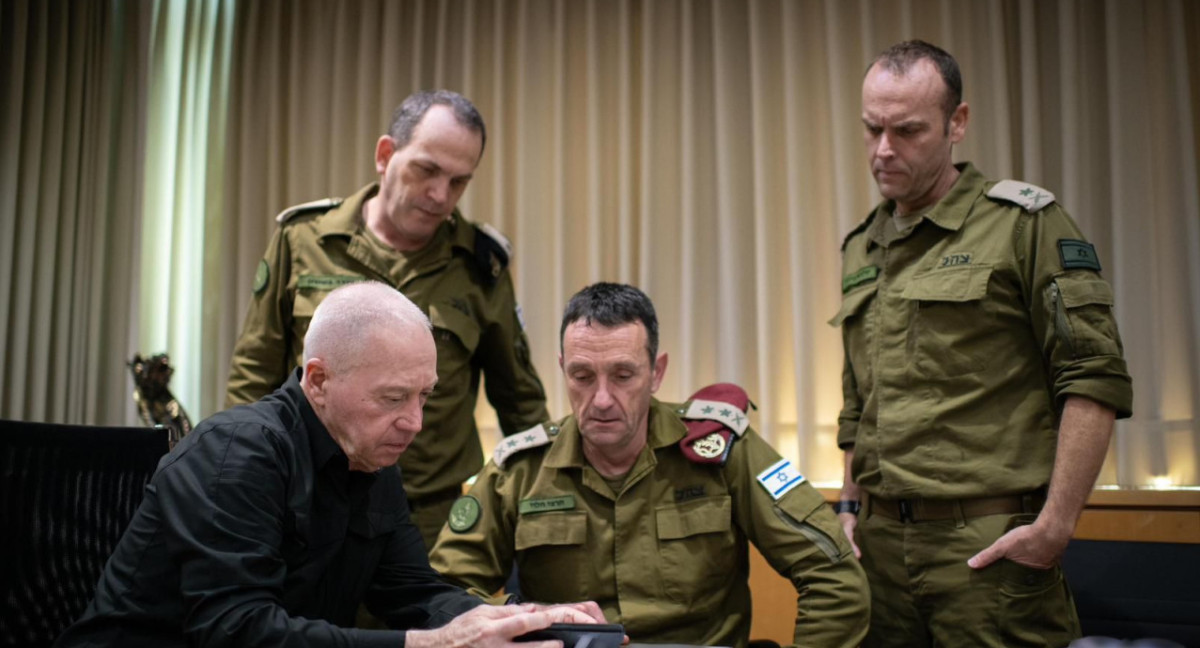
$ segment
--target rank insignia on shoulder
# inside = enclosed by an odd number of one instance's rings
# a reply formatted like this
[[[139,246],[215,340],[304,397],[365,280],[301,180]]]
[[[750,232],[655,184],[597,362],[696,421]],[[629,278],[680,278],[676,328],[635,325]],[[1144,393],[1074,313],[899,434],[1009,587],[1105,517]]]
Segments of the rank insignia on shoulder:
[[[552,433],[548,433],[546,427],[540,424],[526,430],[505,438],[498,443],[493,452],[493,461],[498,467],[503,468],[506,461],[512,455],[524,450],[549,444],[553,435],[557,434],[557,426],[551,426]]]
[[[296,215],[312,211],[326,211],[338,207],[342,203],[343,199],[339,197],[334,198],[325,198],[295,205],[285,209],[278,214],[275,219],[277,223],[283,224]]]
[[[475,252],[476,262],[484,277],[490,284],[495,282],[512,258],[512,246],[510,241],[491,225],[484,223],[476,223]]]
[[[993,186],[987,193],[988,197],[1013,203],[1023,208],[1029,213],[1034,213],[1055,202],[1056,198],[1050,191],[1032,184],[1014,180],[1002,180]]]
[[[477,499],[470,495],[465,495],[458,498],[452,506],[447,520],[449,528],[456,533],[464,533],[472,529],[479,520],[481,513],[481,505]]]
[[[750,402],[744,390],[738,386],[728,383],[718,383],[704,388],[693,394],[686,407],[678,411],[688,431],[680,443],[680,447],[686,457],[693,462],[722,465],[726,462],[734,441],[745,433],[748,426],[747,408]]]
[[[775,501],[805,481],[805,477],[796,470],[788,460],[781,459],[757,475],[757,480]]]

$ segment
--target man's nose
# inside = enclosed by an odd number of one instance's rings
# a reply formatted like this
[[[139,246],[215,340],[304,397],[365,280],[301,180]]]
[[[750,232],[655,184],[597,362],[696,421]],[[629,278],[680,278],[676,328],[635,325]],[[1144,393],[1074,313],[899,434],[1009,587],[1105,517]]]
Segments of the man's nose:
[[[428,195],[430,199],[439,205],[443,205],[449,200],[450,190],[450,182],[448,178],[442,177],[431,181]]]
[[[890,157],[894,155],[894,151],[891,145],[889,135],[884,131],[879,137],[876,147],[875,153],[877,157]]]
[[[402,431],[415,433],[420,431],[423,421],[423,407],[419,400],[417,400],[402,411],[400,416],[395,419],[394,426]]]
[[[597,389],[593,401],[593,407],[600,409],[605,409],[613,404],[614,400],[608,382],[601,378],[597,383]]]

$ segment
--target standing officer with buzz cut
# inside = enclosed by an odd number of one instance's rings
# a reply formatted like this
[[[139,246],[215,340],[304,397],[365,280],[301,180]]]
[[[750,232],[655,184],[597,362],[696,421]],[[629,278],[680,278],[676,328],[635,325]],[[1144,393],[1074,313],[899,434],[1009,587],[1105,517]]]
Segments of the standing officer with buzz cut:
[[[912,40],[887,49],[869,67],[862,85],[864,136],[872,173],[884,200],[843,243],[842,308],[832,322],[842,328],[845,349],[844,406],[839,417],[839,445],[845,450],[846,474],[838,510],[846,533],[856,544],[871,587],[872,615],[866,646],[1065,646],[1080,634],[1078,618],[1059,563],[1105,457],[1115,418],[1131,415],[1132,389],[1113,315],[1113,291],[1101,275],[1098,254],[1048,190],[1018,181],[989,181],[969,163],[952,164],[952,147],[965,137],[968,115],[958,65],[948,53],[928,43]]]
[[[486,375],[486,392],[506,436],[537,424],[547,417],[543,386],[533,366],[507,265],[512,255],[509,242],[489,225],[470,223],[455,209],[481,158],[487,138],[483,119],[470,101],[455,92],[441,91],[411,94],[397,109],[388,132],[377,140],[374,165],[381,178],[346,199],[327,199],[290,208],[278,216],[279,225],[258,268],[249,309],[234,355],[228,386],[227,406],[255,401],[279,387],[302,361],[304,335],[316,306],[337,286],[370,279],[396,287],[429,315],[435,330],[438,383],[424,410],[424,430],[399,459],[414,521],[430,548],[464,482],[479,470],[483,462],[474,413],[481,372]]]

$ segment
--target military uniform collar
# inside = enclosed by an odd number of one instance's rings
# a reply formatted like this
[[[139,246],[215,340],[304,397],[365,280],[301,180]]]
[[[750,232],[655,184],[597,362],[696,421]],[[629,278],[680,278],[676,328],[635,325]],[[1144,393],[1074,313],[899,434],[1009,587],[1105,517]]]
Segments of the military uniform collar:
[[[961,173],[946,195],[924,214],[923,218],[943,229],[958,232],[970,211],[970,206],[981,192],[985,178],[969,161],[954,165]],[[886,200],[877,207],[873,220],[866,230],[870,245],[883,245],[887,238],[887,227],[894,227],[891,216],[895,208],[895,200]]]
[[[686,435],[686,428],[676,412],[675,407],[652,398],[648,418],[647,446],[654,451],[677,443]],[[544,461],[545,466],[555,468],[583,467],[588,465],[582,450],[582,440],[576,419],[573,415],[566,418],[561,425],[559,437],[546,453]]]
[[[337,207],[329,211],[317,226],[319,237],[340,236],[350,238],[357,234],[366,232],[363,211],[364,204],[378,193],[379,185],[376,181],[362,188],[345,200]],[[464,248],[469,254],[474,248],[474,228],[461,226],[461,222],[465,220],[456,207],[451,215],[442,225],[431,241],[431,245],[435,245],[443,238],[448,238],[450,242],[445,254],[435,254],[430,257],[448,256],[449,249],[455,247]]]
[[[326,213],[325,217],[320,219],[317,224],[318,236],[322,238],[333,236],[343,236],[349,238],[365,226],[362,213],[363,204],[377,193],[379,187],[378,183],[371,183],[344,200],[340,205]]]

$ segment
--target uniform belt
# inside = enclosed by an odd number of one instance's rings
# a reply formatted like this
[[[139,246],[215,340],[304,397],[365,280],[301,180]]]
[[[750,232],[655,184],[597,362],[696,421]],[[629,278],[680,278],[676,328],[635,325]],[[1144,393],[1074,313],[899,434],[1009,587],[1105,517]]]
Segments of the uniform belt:
[[[916,522],[979,517],[989,515],[1031,513],[1038,513],[1046,501],[1044,491],[1036,491],[1020,495],[944,500],[922,498],[900,499],[890,499],[867,495],[868,514],[878,514],[891,519],[903,522]]]
[[[419,496],[409,496],[409,504],[410,510],[414,510],[431,506],[441,502],[454,499],[462,495],[463,491],[462,486],[456,486],[447,489],[443,489]]]

